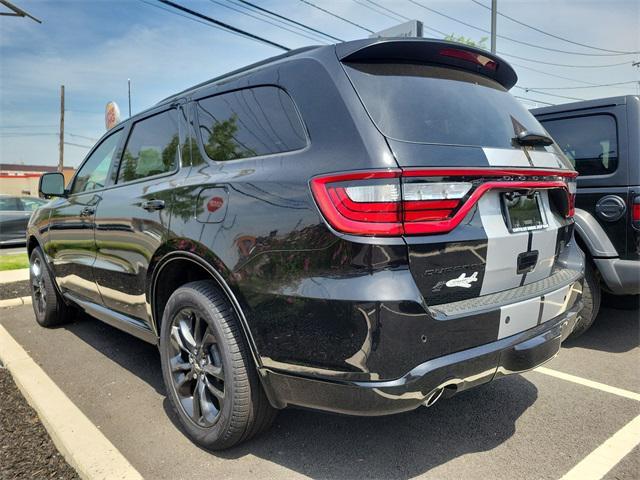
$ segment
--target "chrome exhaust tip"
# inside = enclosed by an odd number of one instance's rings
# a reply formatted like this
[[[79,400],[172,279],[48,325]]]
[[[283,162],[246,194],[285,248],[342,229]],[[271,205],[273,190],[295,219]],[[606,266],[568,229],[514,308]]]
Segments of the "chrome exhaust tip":
[[[438,387],[433,391],[424,399],[423,404],[426,407],[430,407],[434,405],[442,396],[444,392],[444,388],[442,387]]]

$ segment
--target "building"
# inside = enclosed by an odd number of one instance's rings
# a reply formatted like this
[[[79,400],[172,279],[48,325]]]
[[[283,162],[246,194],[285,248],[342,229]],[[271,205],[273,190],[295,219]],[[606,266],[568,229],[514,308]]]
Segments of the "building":
[[[0,194],[8,194],[12,195],[37,196],[39,179],[43,173],[56,172],[57,166],[32,165],[18,164],[10,164],[0,163]],[[64,167],[63,172],[66,185],[71,179],[76,170],[72,167]]]

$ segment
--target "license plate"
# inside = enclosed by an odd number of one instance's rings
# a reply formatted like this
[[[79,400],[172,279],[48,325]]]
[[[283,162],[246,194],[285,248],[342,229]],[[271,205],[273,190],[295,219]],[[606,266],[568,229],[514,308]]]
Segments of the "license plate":
[[[508,192],[502,194],[502,201],[503,209],[507,226],[511,232],[519,232],[544,229],[548,227],[545,214],[542,208],[539,193],[529,194],[523,194],[516,192]]]

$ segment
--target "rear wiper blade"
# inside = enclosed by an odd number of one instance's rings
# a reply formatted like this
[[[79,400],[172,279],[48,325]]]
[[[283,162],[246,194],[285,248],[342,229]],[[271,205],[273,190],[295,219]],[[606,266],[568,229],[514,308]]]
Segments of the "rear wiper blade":
[[[513,141],[519,145],[524,146],[548,146],[553,144],[553,139],[545,134],[530,132],[526,130],[519,132]]]

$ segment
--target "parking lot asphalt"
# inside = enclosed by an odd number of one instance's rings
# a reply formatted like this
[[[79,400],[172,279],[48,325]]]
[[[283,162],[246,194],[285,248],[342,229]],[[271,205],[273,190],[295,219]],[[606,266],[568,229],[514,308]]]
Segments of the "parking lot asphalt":
[[[179,430],[164,394],[157,349],[98,321],[86,317],[64,327],[48,331],[36,325],[30,305],[0,311],[0,323],[145,478],[290,478],[306,477],[321,478],[560,478],[640,413],[638,401],[534,371],[504,378],[437,403],[434,407],[398,415],[378,418],[347,417],[294,409],[282,411],[270,431],[248,443],[229,451],[212,453],[194,446]],[[558,357],[545,366],[551,369],[640,393],[640,339],[638,311],[603,309],[595,326],[578,340],[566,343]],[[638,446],[605,476],[610,479],[637,479],[640,475],[640,451]]]

